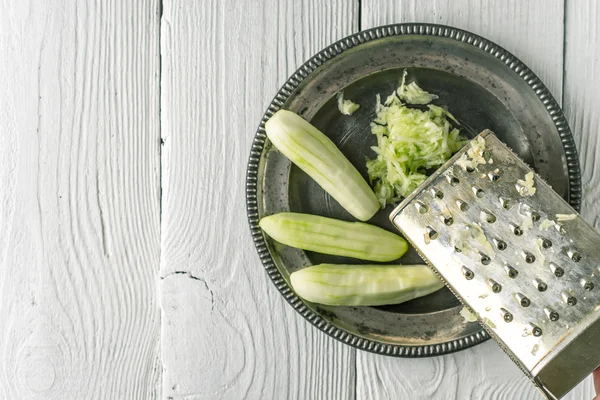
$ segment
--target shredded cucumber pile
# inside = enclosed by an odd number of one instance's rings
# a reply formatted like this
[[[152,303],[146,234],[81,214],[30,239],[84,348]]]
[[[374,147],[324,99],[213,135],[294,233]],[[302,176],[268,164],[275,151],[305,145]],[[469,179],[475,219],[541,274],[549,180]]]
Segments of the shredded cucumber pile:
[[[379,99],[376,107],[377,117],[371,124],[371,131],[377,138],[377,145],[371,148],[378,155],[375,159],[367,161],[368,174],[381,208],[396,203],[416,189],[427,177],[427,171],[441,166],[457,151],[468,142],[460,136],[459,130],[451,126],[448,118],[455,120],[452,115],[440,107],[429,104],[425,110],[410,108],[405,104],[427,104],[438,97],[423,90],[415,83],[405,84],[406,70],[400,86],[382,105]]]

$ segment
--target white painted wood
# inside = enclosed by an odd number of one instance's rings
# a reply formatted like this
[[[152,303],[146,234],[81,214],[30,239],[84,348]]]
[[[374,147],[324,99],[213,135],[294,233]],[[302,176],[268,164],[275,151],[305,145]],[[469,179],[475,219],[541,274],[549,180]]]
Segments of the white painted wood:
[[[486,400],[541,399],[535,387],[528,382],[520,370],[500,351],[495,343],[489,341],[476,347],[446,356],[420,359],[397,359],[373,356],[362,352],[357,353],[357,399],[399,399],[424,400],[469,399]]]
[[[145,399],[159,397],[159,314],[155,288],[159,262],[159,93],[158,2],[154,0],[50,1],[3,1],[0,21],[0,270],[0,399]]]
[[[474,0],[408,0],[402,1],[380,0],[363,0],[361,24],[363,28],[399,22],[428,22],[445,24],[465,29],[481,35],[503,46],[525,62],[545,83],[560,103],[562,97],[563,47],[563,0],[552,0],[485,2]],[[516,366],[504,354],[494,342],[489,342],[471,349],[443,357],[415,360],[385,358],[363,352],[357,352],[357,399],[394,399],[398,398],[423,399],[540,399],[541,397]],[[593,391],[589,378],[566,397],[573,400],[593,398]],[[584,41],[588,45],[576,61],[590,68],[586,71],[589,75],[597,64],[585,62],[596,42]],[[595,99],[598,105],[598,84],[595,91],[589,86],[586,92],[589,99]],[[579,7],[579,19],[588,14],[585,7]],[[598,22],[598,14],[586,20],[589,25]],[[596,136],[591,132],[587,135],[584,140],[595,140]],[[590,153],[588,160],[594,160],[595,148]],[[597,124],[590,124],[598,132]],[[586,110],[592,110],[592,101]],[[587,31],[580,27],[581,34]],[[588,168],[590,175],[593,168]],[[594,51],[598,54],[597,46]]]
[[[163,397],[177,399],[354,399],[354,350],[331,339],[303,320],[283,299],[267,277],[255,251],[246,222],[245,201],[245,169],[252,138],[264,110],[285,79],[312,54],[357,28],[356,4],[345,1],[233,1],[169,1],[165,1],[161,29],[162,77],[162,189],[161,292],[162,323]]]
[[[563,18],[563,0],[530,0],[526,1],[516,0],[489,1],[471,0],[403,0],[399,1],[389,0],[362,0],[362,16],[361,25],[363,29],[392,23],[409,22],[423,22],[443,24],[467,30],[493,41],[514,54],[538,75],[556,98],[560,100],[562,95]]]

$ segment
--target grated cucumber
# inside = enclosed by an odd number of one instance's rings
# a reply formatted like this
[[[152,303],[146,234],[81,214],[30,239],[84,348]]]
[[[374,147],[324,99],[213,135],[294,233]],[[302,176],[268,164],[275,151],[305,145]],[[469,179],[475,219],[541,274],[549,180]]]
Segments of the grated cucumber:
[[[448,119],[456,121],[452,115],[440,107],[430,104],[426,110],[407,107],[404,103],[415,104],[427,104],[438,96],[429,94],[414,83],[405,86],[404,76],[400,87],[381,104],[378,99],[376,109],[377,117],[371,124],[371,133],[377,137],[377,145],[371,148],[377,155],[375,159],[367,161],[369,178],[382,208],[389,204],[396,203],[416,189],[427,177],[427,172],[442,165],[467,142],[459,134],[458,129],[452,128]]]

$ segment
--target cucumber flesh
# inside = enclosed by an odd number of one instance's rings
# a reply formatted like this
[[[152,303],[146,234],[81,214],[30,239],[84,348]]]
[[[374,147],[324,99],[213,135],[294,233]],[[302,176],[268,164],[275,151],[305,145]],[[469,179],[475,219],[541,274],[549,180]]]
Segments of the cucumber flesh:
[[[379,203],[374,193],[365,180],[358,171],[341,152],[329,138],[308,122],[296,114],[286,110],[279,110],[265,123],[265,129],[269,139],[277,149],[312,178],[345,209],[356,218],[362,221],[370,219],[379,209]]]
[[[327,305],[340,306],[373,306],[397,304],[430,294],[442,288],[444,284],[428,266],[422,265],[355,265],[321,264],[302,269],[291,274],[290,278],[293,289],[299,296],[308,301]]]
[[[380,262],[388,262],[400,258],[408,249],[408,243],[400,236],[373,225],[360,222],[348,222],[316,215],[286,212],[262,218],[259,223],[260,227],[274,240],[289,246],[326,254],[349,257],[365,260]]]

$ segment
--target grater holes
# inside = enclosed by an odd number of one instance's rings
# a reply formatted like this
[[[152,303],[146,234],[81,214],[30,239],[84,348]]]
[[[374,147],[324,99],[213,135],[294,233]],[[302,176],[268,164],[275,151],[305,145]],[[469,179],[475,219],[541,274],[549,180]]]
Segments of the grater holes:
[[[531,303],[531,301],[526,296],[520,293],[515,294],[515,296],[518,303],[523,307],[529,307]]]
[[[502,251],[506,250],[507,246],[507,243],[504,241],[500,239],[496,238],[495,240],[494,238],[494,242],[498,250]]]
[[[422,215],[428,212],[429,209],[427,205],[420,201],[417,201],[415,204],[415,208],[417,209],[418,213]]]
[[[495,215],[488,211],[481,211],[480,216],[481,220],[482,220],[488,223],[492,223],[496,222],[497,219]]]
[[[505,269],[509,278],[514,279],[518,276],[518,271],[513,267],[509,265],[507,265],[506,264]]]
[[[470,269],[465,266],[462,266],[462,271],[463,275],[467,280],[471,280],[474,278],[475,274]]]
[[[459,198],[456,202],[456,203],[458,207],[461,211],[465,212],[469,210],[469,204],[464,201],[460,199]]]
[[[544,310],[545,313],[549,320],[555,322],[559,320],[559,316],[558,312],[557,312],[552,309],[548,307],[547,306]]]
[[[531,253],[527,251],[524,251],[522,254],[523,257],[526,262],[530,264],[534,262],[535,262],[536,259],[534,255]]]
[[[440,219],[446,226],[450,226],[452,225],[454,221],[452,217],[447,215],[442,215],[441,214]]]
[[[440,190],[436,188],[432,188],[430,191],[433,197],[437,198],[438,199],[443,199],[444,197],[444,193]]]
[[[426,233],[427,237],[431,240],[434,240],[438,238],[439,236],[439,234],[433,227],[429,226],[426,229]]]
[[[570,294],[571,293],[563,292],[561,296],[567,305],[571,306],[575,306],[577,303],[577,298]]]
[[[545,238],[542,238],[542,242],[541,244],[543,249],[548,249],[552,247],[552,243],[549,239]]]
[[[501,313],[502,317],[505,322],[509,323],[513,321],[513,315],[509,311],[504,308],[501,308]]]
[[[481,254],[481,263],[484,265],[489,265],[491,262],[491,258],[488,256],[484,254]]]
[[[495,169],[495,170],[488,173],[488,178],[493,182],[501,182],[501,178],[499,169]]]
[[[560,267],[558,267],[554,272],[555,276],[560,277],[564,276],[564,270]]]
[[[457,177],[450,175],[449,175],[446,177],[448,182],[451,186],[456,187],[460,182],[460,181]]]
[[[542,329],[539,327],[533,324],[529,324],[529,327],[532,334],[536,337],[540,337],[542,334]]]
[[[580,253],[574,250],[569,250],[567,253],[570,258],[575,262],[580,262],[582,257],[581,257]]]
[[[551,270],[555,276],[559,278],[563,276],[565,271],[564,270],[563,268],[552,262],[551,261],[550,266]]]
[[[477,198],[483,198],[485,194],[484,190],[476,186],[474,186],[473,185],[472,190],[474,194]]]
[[[588,280],[584,279],[583,278],[580,282],[583,289],[587,291],[589,291],[593,290],[595,286],[594,283]]]
[[[467,166],[465,169],[467,173],[471,173],[475,172],[475,169],[473,167]]]
[[[502,286],[497,282],[492,279],[489,279],[487,283],[493,293],[500,293],[502,289]]]
[[[509,210],[513,208],[515,204],[515,202],[513,199],[509,198],[502,198],[502,197],[498,200],[500,200],[501,205],[505,210]]]
[[[520,227],[516,225],[512,225],[511,227],[513,232],[516,236],[522,236],[523,232],[523,231]]]
[[[533,282],[534,286],[538,289],[537,290],[541,292],[545,292],[548,288],[547,284],[539,279],[534,279]]]
[[[537,222],[539,221],[541,217],[539,213],[535,212],[532,212],[531,214],[531,218],[533,222]]]

